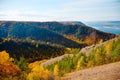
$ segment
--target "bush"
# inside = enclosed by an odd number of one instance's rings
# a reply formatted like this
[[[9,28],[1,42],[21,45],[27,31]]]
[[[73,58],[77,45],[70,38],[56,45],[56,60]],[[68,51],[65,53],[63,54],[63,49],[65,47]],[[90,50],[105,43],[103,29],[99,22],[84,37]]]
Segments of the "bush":
[[[29,80],[51,80],[51,76],[50,72],[46,69],[45,69],[42,67],[38,65],[39,66],[35,66],[34,69],[33,67],[30,73],[28,75],[26,79]]]

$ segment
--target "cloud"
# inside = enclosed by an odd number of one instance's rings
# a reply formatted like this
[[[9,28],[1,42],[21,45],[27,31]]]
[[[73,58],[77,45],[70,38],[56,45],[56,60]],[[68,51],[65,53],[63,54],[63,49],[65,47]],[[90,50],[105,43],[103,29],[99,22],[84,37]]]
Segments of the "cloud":
[[[120,29],[120,26],[114,27],[116,26],[103,26],[103,28],[112,29],[116,29],[116,30]]]
[[[120,19],[119,12],[120,14],[120,11],[118,9],[120,6],[118,5],[117,4],[118,0],[25,0],[24,4],[23,1],[24,0],[19,1],[15,0],[13,0],[10,2],[6,0],[6,4],[5,1],[3,5],[3,3],[1,3],[0,8],[0,19],[19,20],[40,20],[38,21],[47,20],[80,20],[84,21],[93,20],[105,20]]]
[[[41,12],[33,10],[34,11],[30,10],[32,11],[18,10],[3,10],[5,11],[1,11],[0,14],[0,19],[3,20],[12,20],[25,21],[47,21],[60,20],[60,19],[62,16],[57,17],[59,16],[57,15],[55,15],[48,11],[49,12]]]
[[[37,15],[37,13],[33,11],[24,11],[20,10],[22,11],[18,10],[8,10],[6,11],[1,11],[0,14],[0,18],[3,18],[8,20],[12,19],[13,20],[26,20],[30,19],[30,15],[33,19],[34,16],[32,15]]]

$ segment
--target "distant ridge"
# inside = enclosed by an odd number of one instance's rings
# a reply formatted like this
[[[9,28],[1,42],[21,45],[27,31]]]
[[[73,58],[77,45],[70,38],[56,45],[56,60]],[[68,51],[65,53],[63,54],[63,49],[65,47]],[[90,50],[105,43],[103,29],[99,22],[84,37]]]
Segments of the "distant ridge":
[[[27,39],[25,38],[29,37],[34,40],[39,40],[47,42],[54,43],[58,44],[63,45],[66,47],[79,47],[84,46],[70,39],[69,39],[65,37],[67,36],[71,37],[75,37],[76,39],[80,39],[84,41],[87,39],[85,38],[91,39],[92,41],[94,40],[95,42],[101,39],[106,40],[110,39],[116,36],[115,35],[115,34],[103,32],[90,27],[85,25],[84,23],[76,21],[72,21],[58,22],[54,21],[56,22],[36,22],[14,21],[0,21],[0,38],[6,38],[8,37],[22,39]],[[63,35],[67,35],[65,36]]]
[[[60,23],[67,25],[85,25],[85,24],[79,21],[61,21]]]

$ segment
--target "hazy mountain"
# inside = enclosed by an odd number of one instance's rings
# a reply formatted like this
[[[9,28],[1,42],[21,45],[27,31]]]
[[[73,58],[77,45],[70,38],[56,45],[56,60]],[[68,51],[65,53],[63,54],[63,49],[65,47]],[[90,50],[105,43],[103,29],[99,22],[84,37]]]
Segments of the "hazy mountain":
[[[61,21],[60,23],[67,25],[76,25],[74,24],[81,25],[85,25],[85,24],[79,21]]]

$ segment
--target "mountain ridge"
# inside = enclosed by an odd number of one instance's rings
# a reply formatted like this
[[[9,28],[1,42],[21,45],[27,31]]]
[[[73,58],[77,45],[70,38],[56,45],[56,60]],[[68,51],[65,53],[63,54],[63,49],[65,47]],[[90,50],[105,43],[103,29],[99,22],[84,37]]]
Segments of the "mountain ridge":
[[[85,41],[86,39],[93,40],[93,43],[95,43],[101,39],[103,39],[103,41],[110,39],[116,36],[115,35],[115,34],[103,32],[90,27],[85,25],[85,24],[81,22],[77,22],[73,24],[72,23],[74,22],[68,22],[67,25],[63,23],[54,21],[55,22],[29,22],[25,21],[27,22],[13,21],[0,21],[0,32],[1,32],[0,36],[1,38],[3,37],[7,38],[5,37],[20,38],[24,38],[22,39],[29,37],[32,39],[37,40],[41,40],[46,42],[50,42],[64,45],[68,44],[70,44],[66,46],[69,47],[80,47],[79,43],[76,42],[71,40],[70,38],[66,38],[64,35],[72,37],[74,37],[79,40]],[[81,24],[76,24],[79,23]]]

